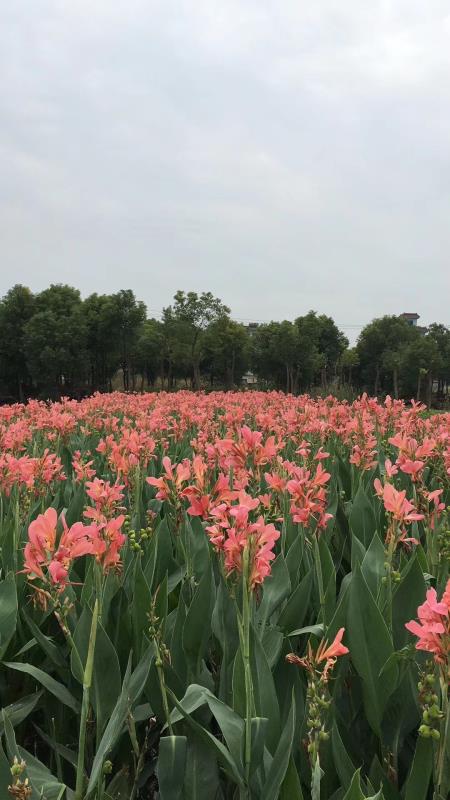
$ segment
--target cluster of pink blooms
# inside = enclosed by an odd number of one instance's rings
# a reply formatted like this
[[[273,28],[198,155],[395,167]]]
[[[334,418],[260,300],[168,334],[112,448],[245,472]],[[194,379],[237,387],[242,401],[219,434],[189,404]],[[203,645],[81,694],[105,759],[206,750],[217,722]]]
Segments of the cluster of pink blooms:
[[[84,516],[93,521],[86,525],[81,522],[76,522],[69,528],[63,515],[61,517],[63,531],[58,541],[57,532],[58,514],[52,506],[30,523],[28,533],[28,540],[24,550],[24,571],[32,579],[48,580],[60,590],[66,585],[71,565],[75,559],[87,555],[93,555],[105,571],[118,565],[120,558],[120,551],[125,541],[125,537],[121,530],[125,517],[121,515],[114,517],[117,504],[123,497],[121,490],[123,486],[111,485],[107,482],[96,478],[87,485],[87,494],[93,501],[94,505],[85,509]]]
[[[406,628],[417,638],[416,649],[425,651],[433,654],[436,663],[443,667],[446,678],[450,684],[450,673],[449,669],[450,655],[450,578],[439,602],[438,600],[436,590],[432,588],[428,589],[425,602],[417,609],[418,621],[412,620],[406,624]]]
[[[18,457],[7,452],[0,455],[0,490],[8,497],[13,487],[17,486],[38,495],[46,493],[53,482],[65,480],[61,459],[55,454],[46,449],[41,457],[32,457],[26,454]]]
[[[218,552],[223,552],[225,568],[227,575],[242,572],[244,551],[246,547],[249,554],[249,581],[251,588],[262,583],[270,573],[270,566],[275,556],[273,548],[280,535],[273,523],[266,523],[262,514],[255,513],[260,506],[260,499],[251,497],[242,490],[238,495],[236,504],[222,503],[212,510],[211,514],[214,524],[208,525],[206,529],[212,543]],[[252,522],[252,513],[255,518]]]

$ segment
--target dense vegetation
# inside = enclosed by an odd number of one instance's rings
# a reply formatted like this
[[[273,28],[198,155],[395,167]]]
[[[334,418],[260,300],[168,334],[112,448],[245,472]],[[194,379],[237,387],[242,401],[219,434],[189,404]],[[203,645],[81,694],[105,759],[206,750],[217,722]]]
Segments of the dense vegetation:
[[[27,397],[85,396],[97,390],[111,391],[113,379],[127,391],[154,388],[231,388],[241,385],[243,374],[250,370],[256,375],[260,388],[275,388],[296,394],[315,388],[336,392],[342,386],[355,391],[426,400],[429,406],[434,383],[436,397],[444,398],[450,378],[450,329],[434,323],[426,331],[412,327],[401,317],[387,316],[374,320],[361,331],[356,347],[349,348],[347,339],[330,317],[312,311],[293,320],[246,326],[231,319],[229,308],[210,293],[177,292],[171,305],[163,309],[159,319],[147,318],[146,306],[129,289],[110,295],[92,295],[82,300],[79,291],[67,285],[55,285],[37,294],[18,284],[0,302],[0,397],[21,400]]]
[[[365,396],[354,403],[274,393],[165,393],[99,395],[77,402],[19,404],[0,407],[0,797],[33,800],[446,800],[450,789],[450,529],[450,414],[422,417],[423,406],[388,399],[382,404]]]

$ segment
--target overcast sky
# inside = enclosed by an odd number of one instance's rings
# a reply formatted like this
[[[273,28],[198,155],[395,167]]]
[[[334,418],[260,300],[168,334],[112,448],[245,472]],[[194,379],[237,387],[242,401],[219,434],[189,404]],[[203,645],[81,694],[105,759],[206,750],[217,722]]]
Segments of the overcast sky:
[[[356,326],[384,313],[419,312],[423,324],[436,320],[450,325],[450,5],[436,0],[221,0],[18,0],[3,4],[0,31],[0,294],[19,281],[38,291],[52,282],[69,282],[85,294],[132,288],[154,314],[180,289],[211,290],[231,306],[235,318],[258,320],[292,318],[312,308],[332,315],[341,326]],[[357,327],[345,330],[354,339]]]

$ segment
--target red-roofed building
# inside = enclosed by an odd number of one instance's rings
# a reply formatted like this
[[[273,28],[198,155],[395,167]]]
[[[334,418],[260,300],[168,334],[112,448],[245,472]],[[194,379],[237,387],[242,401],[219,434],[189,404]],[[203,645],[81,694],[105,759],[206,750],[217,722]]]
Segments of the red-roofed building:
[[[400,317],[413,326],[417,326],[417,320],[421,317],[415,312],[405,312],[401,314],[400,313]]]

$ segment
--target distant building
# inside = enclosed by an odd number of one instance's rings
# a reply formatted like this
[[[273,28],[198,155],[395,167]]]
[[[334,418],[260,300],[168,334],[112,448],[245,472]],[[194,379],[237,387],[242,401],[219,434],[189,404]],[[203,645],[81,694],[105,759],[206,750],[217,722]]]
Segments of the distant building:
[[[250,322],[246,327],[248,335],[251,337],[253,337],[257,331],[259,326],[259,323],[255,322]]]
[[[417,326],[417,321],[420,317],[420,315],[414,312],[413,313],[409,312],[404,312],[399,316],[403,319],[410,325],[413,326]]]
[[[427,329],[426,327],[417,325],[417,321],[421,316],[415,312],[403,312],[400,316],[400,318],[404,319],[409,325],[414,327],[423,335],[426,333]]]
[[[257,376],[253,373],[249,371],[242,376],[242,384],[245,386],[252,386],[256,385],[258,381]]]

